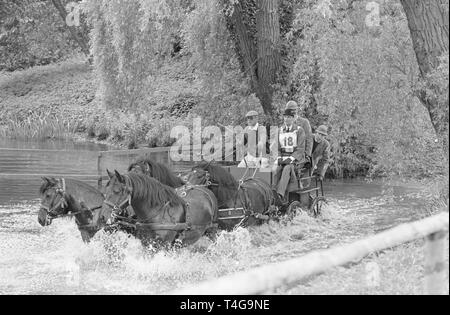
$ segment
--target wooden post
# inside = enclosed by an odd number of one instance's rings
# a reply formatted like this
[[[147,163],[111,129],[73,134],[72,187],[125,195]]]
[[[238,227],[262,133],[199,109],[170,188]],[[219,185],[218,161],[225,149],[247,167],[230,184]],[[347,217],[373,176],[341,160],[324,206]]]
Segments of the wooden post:
[[[97,159],[97,172],[99,177],[98,178],[98,189],[101,190],[102,186],[102,173],[101,166],[102,152],[99,152]]]
[[[168,160],[167,164],[169,169],[171,169],[172,165],[171,156],[170,147],[167,152],[167,156]]]
[[[426,237],[426,243],[424,248],[425,260],[424,274],[425,288],[425,294],[430,295],[441,295],[446,294],[446,275],[445,246],[445,242],[447,233],[443,231],[431,234]]]

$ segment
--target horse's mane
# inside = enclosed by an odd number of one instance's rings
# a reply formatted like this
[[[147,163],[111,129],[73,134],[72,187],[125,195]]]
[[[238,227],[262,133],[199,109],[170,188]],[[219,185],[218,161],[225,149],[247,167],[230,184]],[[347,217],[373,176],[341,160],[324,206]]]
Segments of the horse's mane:
[[[192,170],[199,169],[206,171],[210,174],[210,180],[214,183],[218,185],[218,194],[217,196],[219,200],[224,201],[229,200],[236,197],[238,187],[238,183],[230,173],[224,168],[219,165],[208,162],[203,161],[197,165],[192,168]]]
[[[130,173],[126,175],[130,180],[132,187],[132,192],[133,198],[140,199],[148,199],[148,207],[155,207],[165,203],[169,201],[172,206],[178,206],[186,204],[183,199],[177,195],[176,191],[171,187],[164,184],[149,176],[137,173]]]
[[[143,156],[136,158],[138,159],[127,168],[129,172],[134,166],[144,163],[148,164],[151,169],[151,176],[159,181],[164,184],[175,188],[184,185],[184,183],[181,178],[177,177],[167,166],[161,163],[157,162],[153,160],[147,156]]]

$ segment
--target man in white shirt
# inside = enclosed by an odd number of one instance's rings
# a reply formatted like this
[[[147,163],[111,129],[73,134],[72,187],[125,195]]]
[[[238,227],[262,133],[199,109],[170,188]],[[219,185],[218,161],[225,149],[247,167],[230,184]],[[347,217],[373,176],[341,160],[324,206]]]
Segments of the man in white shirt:
[[[239,163],[238,167],[244,168],[249,167],[254,168],[258,168],[262,167],[264,168],[269,167],[268,157],[265,157],[266,153],[266,142],[267,138],[266,129],[264,126],[259,125],[258,118],[258,113],[253,110],[246,114],[247,125],[244,131],[244,136],[243,143],[237,143],[238,146],[243,144],[244,148],[244,151],[246,154],[242,161]]]

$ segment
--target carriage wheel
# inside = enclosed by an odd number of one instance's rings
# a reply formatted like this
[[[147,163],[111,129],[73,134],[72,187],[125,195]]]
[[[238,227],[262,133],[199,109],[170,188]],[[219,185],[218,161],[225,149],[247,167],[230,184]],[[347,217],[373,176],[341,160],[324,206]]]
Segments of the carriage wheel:
[[[322,196],[314,198],[309,210],[310,210],[310,213],[315,217],[319,216],[321,213],[323,206],[323,205],[327,203],[326,199],[323,197]]]
[[[290,203],[285,212],[285,216],[289,219],[292,220],[299,212],[303,211],[301,205],[302,204],[298,201],[294,201]]]

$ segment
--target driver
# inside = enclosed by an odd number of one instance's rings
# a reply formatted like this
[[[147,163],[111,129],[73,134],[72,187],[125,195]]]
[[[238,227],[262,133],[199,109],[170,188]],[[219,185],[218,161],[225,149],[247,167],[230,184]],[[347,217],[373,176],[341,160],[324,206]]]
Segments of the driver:
[[[286,198],[288,194],[287,189],[290,181],[292,180],[299,183],[299,188],[302,189],[302,184],[297,179],[297,173],[303,166],[306,161],[305,154],[305,132],[302,127],[295,124],[296,114],[294,109],[286,109],[283,114],[284,124],[278,129],[278,157],[275,162],[276,169],[277,189],[278,194],[283,203],[287,202]]]

